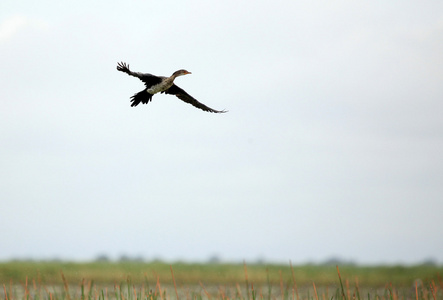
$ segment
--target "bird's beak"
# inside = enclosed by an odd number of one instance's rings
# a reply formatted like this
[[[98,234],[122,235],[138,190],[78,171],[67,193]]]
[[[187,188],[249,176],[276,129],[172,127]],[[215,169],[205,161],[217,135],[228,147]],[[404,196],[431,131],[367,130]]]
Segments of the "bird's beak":
[[[190,72],[188,70],[186,74],[193,74]]]

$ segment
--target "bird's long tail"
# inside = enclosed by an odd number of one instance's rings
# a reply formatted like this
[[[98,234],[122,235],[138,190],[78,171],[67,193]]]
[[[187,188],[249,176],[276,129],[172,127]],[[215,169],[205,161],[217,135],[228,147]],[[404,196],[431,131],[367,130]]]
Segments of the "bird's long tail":
[[[146,104],[150,101],[152,100],[152,98],[153,94],[148,93],[146,89],[142,91],[137,93],[132,96],[131,97],[131,107],[134,107],[141,103]]]

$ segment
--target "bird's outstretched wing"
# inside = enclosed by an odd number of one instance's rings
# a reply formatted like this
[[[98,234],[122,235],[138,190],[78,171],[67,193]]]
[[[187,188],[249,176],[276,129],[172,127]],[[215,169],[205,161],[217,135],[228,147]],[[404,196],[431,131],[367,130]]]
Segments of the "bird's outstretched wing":
[[[134,72],[130,71],[129,66],[130,65],[123,62],[119,62],[117,65],[117,70],[126,73],[131,76],[137,77],[138,78],[146,84],[144,85],[148,88],[161,82],[162,80],[160,77],[147,73]]]
[[[228,112],[224,110],[220,111],[213,109],[201,103],[187,93],[182,89],[177,86],[177,85],[173,84],[170,88],[163,92],[165,93],[174,95],[176,96],[183,101],[205,111],[215,113],[223,113]]]

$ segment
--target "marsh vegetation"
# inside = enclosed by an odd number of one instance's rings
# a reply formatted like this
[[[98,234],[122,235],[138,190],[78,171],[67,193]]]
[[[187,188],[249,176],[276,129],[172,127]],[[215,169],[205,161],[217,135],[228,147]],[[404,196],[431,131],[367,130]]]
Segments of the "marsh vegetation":
[[[0,264],[0,281],[4,290],[0,299],[11,300],[15,299],[34,300],[106,300],[110,299],[127,300],[221,299],[256,300],[322,300],[341,299],[345,300],[360,299],[394,300],[401,299],[427,299],[432,300],[443,299],[443,282],[440,276],[443,268],[436,266],[379,266],[367,267],[352,265],[338,267],[331,265],[308,265],[294,266],[290,265],[238,264],[197,264],[181,263],[169,264],[158,262],[147,263],[127,262],[74,263],[60,262],[9,262]]]

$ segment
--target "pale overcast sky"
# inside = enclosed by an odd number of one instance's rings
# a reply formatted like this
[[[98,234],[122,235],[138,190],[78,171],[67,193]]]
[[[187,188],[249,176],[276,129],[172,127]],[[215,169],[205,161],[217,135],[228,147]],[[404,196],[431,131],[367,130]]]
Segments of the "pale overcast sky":
[[[214,254],[227,261],[253,261],[259,258],[280,262],[323,261],[333,256],[365,263],[416,263],[431,258],[443,263],[443,1],[298,1],[290,0],[240,1],[140,1],[15,1],[5,0],[0,6],[0,106],[0,260],[17,258],[90,260],[103,253],[114,259],[123,254],[153,259],[203,261]],[[213,109],[229,109],[227,114],[212,114],[197,109],[170,95],[155,95],[150,104],[130,107],[129,97],[144,88],[143,83],[116,70],[117,61],[129,62],[132,70],[168,76],[182,67],[193,74],[177,78],[176,84]]]

